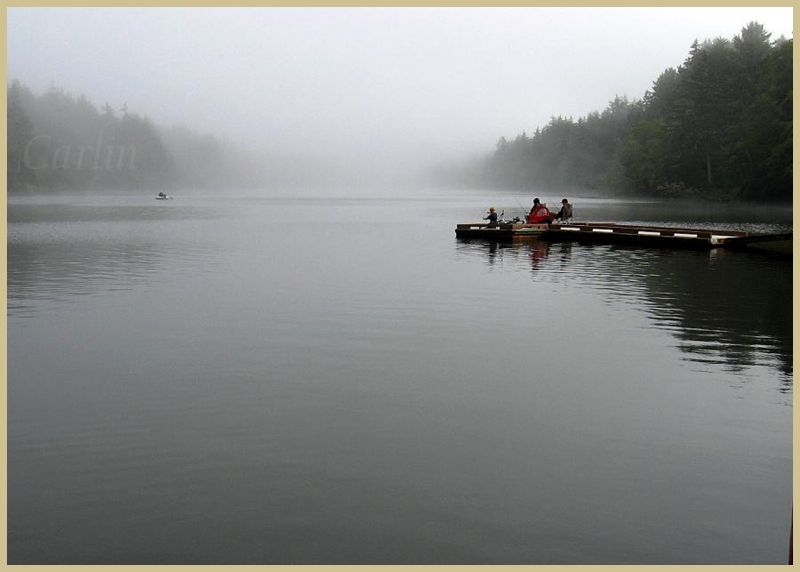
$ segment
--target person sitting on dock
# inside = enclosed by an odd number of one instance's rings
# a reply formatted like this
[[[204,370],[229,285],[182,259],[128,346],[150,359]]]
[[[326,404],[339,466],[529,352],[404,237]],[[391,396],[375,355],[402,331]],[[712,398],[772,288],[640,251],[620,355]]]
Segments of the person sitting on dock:
[[[573,217],[573,207],[565,197],[562,201],[562,206],[560,210],[556,216],[556,220],[560,220],[565,221]]]
[[[483,217],[483,220],[488,220],[489,222],[488,227],[493,228],[497,226],[497,221],[498,219],[496,211],[494,207],[489,207],[491,208],[487,211],[488,215],[487,217]]]
[[[534,198],[533,206],[527,218],[527,224],[548,224],[553,221],[554,216],[547,208],[545,204],[541,203],[539,198]]]

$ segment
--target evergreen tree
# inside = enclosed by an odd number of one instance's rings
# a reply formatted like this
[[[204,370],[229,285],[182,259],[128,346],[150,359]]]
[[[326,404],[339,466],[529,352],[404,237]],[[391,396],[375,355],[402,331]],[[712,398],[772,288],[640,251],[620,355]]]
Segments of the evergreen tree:
[[[617,97],[601,112],[592,112],[574,122],[571,118],[555,117],[529,137],[524,133],[510,142],[502,137],[484,169],[484,183],[523,187],[537,186],[625,189],[648,194],[691,194],[699,196],[791,201],[792,183],[792,40],[782,39],[771,44],[770,35],[760,23],[750,22],[731,40],[721,38],[693,43],[683,64],[663,71],[639,102]]]
[[[84,96],[75,97],[53,85],[41,95],[36,95],[15,80],[8,87],[8,187],[11,192],[30,187],[42,189],[70,189],[159,188],[164,186],[257,183],[257,165],[231,153],[217,138],[185,129],[161,129],[146,117],[131,111],[125,102],[117,113],[108,102],[99,110]]]
[[[33,174],[29,167],[26,155],[33,138],[33,124],[25,112],[22,102],[22,86],[15,80],[8,90],[7,119],[8,138],[7,143],[7,160],[8,176],[7,183],[9,188],[15,188],[25,186],[33,182]]]

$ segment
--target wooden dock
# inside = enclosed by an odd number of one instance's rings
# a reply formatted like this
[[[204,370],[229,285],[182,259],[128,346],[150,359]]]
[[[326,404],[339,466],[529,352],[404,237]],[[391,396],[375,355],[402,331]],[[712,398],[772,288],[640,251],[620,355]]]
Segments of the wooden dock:
[[[548,230],[549,224],[506,223],[500,223],[496,225],[492,225],[485,223],[464,223],[457,225],[455,232],[457,237],[462,238],[474,238],[500,240],[504,240],[523,239],[527,237],[540,237]]]
[[[727,240],[724,245],[727,248],[765,253],[782,256],[787,256],[791,257],[793,252],[793,233],[785,233],[783,234],[775,234],[763,235],[753,234],[743,237],[739,237]]]
[[[572,240],[598,242],[621,242],[636,243],[651,246],[665,246],[670,247],[707,249],[723,246],[728,239],[748,237],[748,233],[739,231],[629,225],[613,223],[573,223],[575,224],[552,225],[548,228],[547,236],[548,240]]]
[[[511,240],[529,238],[538,238],[556,241],[577,241],[607,243],[622,242],[653,246],[699,249],[729,248],[770,251],[785,255],[792,255],[792,234],[757,234],[733,230],[704,229],[655,226],[630,225],[607,222],[578,222],[566,224],[542,224],[502,223],[495,225],[480,223],[457,224],[456,236],[460,238],[473,238],[499,240]]]

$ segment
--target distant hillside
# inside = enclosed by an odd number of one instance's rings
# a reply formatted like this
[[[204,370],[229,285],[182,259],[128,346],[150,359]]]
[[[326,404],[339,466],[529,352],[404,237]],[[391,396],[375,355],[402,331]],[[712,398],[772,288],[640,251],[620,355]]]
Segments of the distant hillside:
[[[605,110],[577,119],[557,117],[531,134],[524,132],[511,140],[500,139],[493,154],[465,165],[442,166],[440,177],[456,183],[522,188],[560,188],[633,192],[653,196],[666,196],[779,201],[788,203],[792,198],[792,40],[770,41],[770,35],[760,24],[752,22],[731,40],[721,38],[693,44],[688,57],[680,67],[665,70],[641,100],[631,101],[617,96]]]
[[[123,108],[116,111],[107,104],[100,109],[83,96],[74,96],[58,88],[51,88],[39,96],[16,80],[8,88],[8,187],[10,192],[28,189],[67,189],[164,188],[224,184],[240,186],[255,184],[259,181],[255,159],[223,142],[213,135],[199,133],[185,127],[162,128],[147,118]]]

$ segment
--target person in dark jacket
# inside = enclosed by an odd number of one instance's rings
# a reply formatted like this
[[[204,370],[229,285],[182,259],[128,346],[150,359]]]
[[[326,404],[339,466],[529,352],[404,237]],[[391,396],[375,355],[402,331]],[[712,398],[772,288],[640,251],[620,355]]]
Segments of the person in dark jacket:
[[[573,217],[573,207],[565,197],[562,201],[562,206],[556,217],[557,220],[565,221]]]
[[[496,211],[494,207],[491,207],[487,212],[489,216],[483,218],[483,220],[488,220],[489,222],[488,227],[493,227],[497,226],[497,221],[498,219]]]

